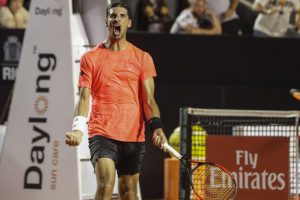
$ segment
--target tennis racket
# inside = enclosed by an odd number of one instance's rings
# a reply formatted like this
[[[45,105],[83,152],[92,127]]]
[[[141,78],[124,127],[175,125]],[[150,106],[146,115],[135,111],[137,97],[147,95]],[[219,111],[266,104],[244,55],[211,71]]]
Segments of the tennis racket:
[[[236,197],[237,188],[236,183],[231,173],[222,166],[214,163],[206,162],[201,162],[185,158],[173,148],[165,142],[164,146],[167,150],[171,154],[181,161],[181,163],[184,167],[188,176],[188,181],[195,195],[194,196],[199,200],[232,200]],[[183,161],[184,160],[188,161],[193,166],[193,169],[188,168]]]
[[[290,92],[291,95],[296,99],[300,101],[300,90],[298,89],[291,89]]]

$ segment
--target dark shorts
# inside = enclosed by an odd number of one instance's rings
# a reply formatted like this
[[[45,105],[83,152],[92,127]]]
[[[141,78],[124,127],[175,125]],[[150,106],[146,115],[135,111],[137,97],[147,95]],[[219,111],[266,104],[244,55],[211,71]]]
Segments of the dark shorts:
[[[89,146],[91,157],[91,162],[95,168],[96,163],[99,158],[109,158],[113,160],[115,164],[117,170],[118,176],[127,175],[131,175],[136,173],[140,173],[142,168],[142,162],[145,152],[145,142],[127,142],[117,141],[100,135],[96,135],[89,139]]]

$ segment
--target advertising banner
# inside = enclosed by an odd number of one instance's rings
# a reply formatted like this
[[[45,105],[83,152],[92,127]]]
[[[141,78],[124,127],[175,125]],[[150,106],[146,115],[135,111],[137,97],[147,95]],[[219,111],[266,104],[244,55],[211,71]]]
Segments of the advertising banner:
[[[236,181],[238,188],[237,196],[236,199],[251,200],[255,199],[258,200],[264,200],[268,199],[277,200],[288,199],[289,187],[289,137],[263,137],[223,136],[213,136],[211,135],[206,138],[207,151],[206,155],[207,161],[218,163],[222,165],[232,173]]]
[[[71,0],[31,0],[29,22],[25,34],[18,71],[18,76],[16,80],[3,150],[0,162],[0,189],[1,199],[13,200],[17,199],[44,200],[64,200],[68,199],[79,200],[80,189],[79,184],[79,175],[77,149],[68,147],[65,143],[65,132],[71,128],[73,116],[74,102],[74,93],[72,67],[71,25],[70,20]],[[12,51],[11,46],[19,46],[17,38],[9,38],[7,44],[9,48],[6,59],[12,60],[17,58],[10,57]]]
[[[0,45],[0,83],[3,84],[11,84],[14,82],[16,75],[18,64],[20,58],[22,43],[23,42],[24,30],[18,29],[1,29]]]

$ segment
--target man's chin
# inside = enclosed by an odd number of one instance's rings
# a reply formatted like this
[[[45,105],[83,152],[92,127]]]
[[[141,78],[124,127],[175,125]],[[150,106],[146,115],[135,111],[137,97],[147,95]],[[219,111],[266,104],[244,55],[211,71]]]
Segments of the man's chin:
[[[121,34],[119,35],[112,34],[111,37],[116,40],[118,40],[122,39],[122,35]]]

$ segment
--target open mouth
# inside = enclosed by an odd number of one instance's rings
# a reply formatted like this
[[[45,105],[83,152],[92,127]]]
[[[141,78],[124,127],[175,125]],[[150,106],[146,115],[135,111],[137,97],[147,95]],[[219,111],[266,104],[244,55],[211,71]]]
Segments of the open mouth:
[[[114,35],[120,35],[121,31],[121,26],[119,25],[115,25],[113,29]]]

